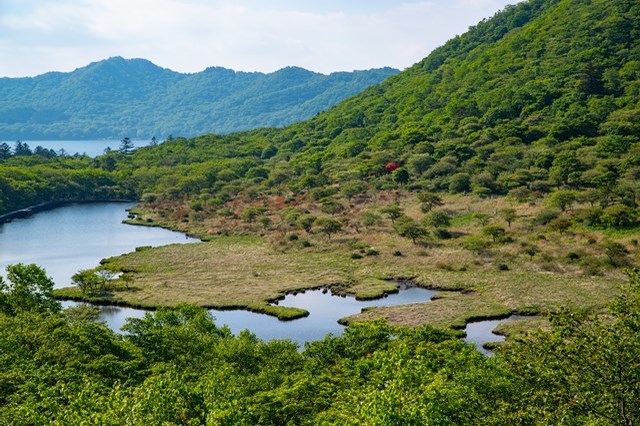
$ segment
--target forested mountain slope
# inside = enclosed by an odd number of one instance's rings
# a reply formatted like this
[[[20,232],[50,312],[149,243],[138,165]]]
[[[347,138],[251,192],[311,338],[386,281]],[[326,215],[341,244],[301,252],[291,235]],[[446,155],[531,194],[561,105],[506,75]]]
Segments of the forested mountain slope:
[[[389,68],[349,72],[339,72],[325,75],[294,67],[285,68],[270,74],[255,72],[239,72],[219,67],[212,67],[198,73],[183,74],[159,67],[146,60],[115,57],[94,63],[69,73],[54,72],[31,78],[0,78],[0,139],[64,139],[141,137],[150,138],[154,135],[161,139],[170,135],[193,136],[205,133],[223,133],[260,127],[282,126],[306,119],[369,86],[380,82],[399,71]]]
[[[348,180],[376,178],[377,186],[394,185],[390,174],[381,173],[389,161],[401,165],[413,187],[482,194],[504,194],[513,190],[546,192],[559,185],[590,187],[635,181],[638,168],[638,135],[640,131],[640,6],[634,2],[559,0],[533,0],[508,8],[436,50],[417,65],[310,120],[279,130],[261,130],[220,137],[207,135],[188,142],[168,143],[154,149],[139,151],[131,161],[138,166],[217,161],[232,157],[245,157],[244,167],[230,166],[237,178],[242,178],[250,168],[268,165],[269,177],[261,186],[284,180],[293,188],[301,189]],[[228,177],[217,179],[211,167],[196,192],[214,184],[216,191],[229,184]],[[163,191],[167,185],[137,188],[138,193]],[[191,179],[199,179],[192,173],[187,173]]]
[[[260,192],[284,184],[295,191],[336,183],[366,179],[379,188],[397,187],[396,175],[411,188],[475,193],[482,196],[512,192],[524,197],[531,193],[545,193],[558,186],[604,189],[611,194],[622,189],[621,198],[635,198],[639,170],[638,135],[640,131],[640,6],[635,2],[613,2],[602,0],[533,0],[509,7],[438,49],[415,66],[305,122],[282,129],[267,129],[221,136],[210,135],[188,140],[178,139],[138,151],[130,157],[114,152],[95,161],[84,173],[104,173],[110,177],[109,190],[141,195],[150,192],[180,198],[189,195],[207,202],[208,197],[232,198],[241,190],[253,185]],[[47,194],[47,178],[42,179],[43,189],[29,192],[31,199],[55,198],[61,195]],[[5,210],[26,202],[5,197]],[[29,181],[33,178],[13,174],[6,185],[15,186],[10,180]],[[395,173],[386,173],[384,167],[393,161]],[[6,163],[18,165],[28,160],[15,158]],[[165,71],[159,70],[155,81],[161,81]]]

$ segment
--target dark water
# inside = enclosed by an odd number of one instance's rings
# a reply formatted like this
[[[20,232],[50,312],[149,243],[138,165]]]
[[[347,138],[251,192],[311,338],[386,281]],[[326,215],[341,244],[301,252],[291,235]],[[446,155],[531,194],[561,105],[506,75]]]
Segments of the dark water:
[[[488,320],[468,323],[465,328],[466,336],[465,340],[475,344],[478,351],[486,355],[492,355],[494,352],[484,348],[483,345],[486,343],[501,342],[505,340],[505,336],[492,333],[500,323],[514,321],[522,318],[522,316],[516,315],[512,315],[506,319]]]
[[[414,287],[406,288],[402,286],[400,292],[373,301],[358,301],[353,297],[346,297],[334,296],[329,292],[324,292],[320,290],[311,290],[301,293],[287,295],[284,300],[280,301],[279,305],[307,309],[311,314],[307,317],[291,321],[281,321],[272,316],[240,310],[225,311],[215,310],[210,311],[219,326],[227,324],[235,335],[243,330],[248,329],[263,340],[284,339],[290,339],[302,345],[308,341],[320,340],[330,333],[337,336],[342,334],[344,327],[336,322],[341,318],[358,313],[364,308],[375,306],[389,306],[430,301],[435,291]],[[109,327],[118,331],[129,317],[141,317],[145,314],[144,310],[122,307],[102,306],[99,319],[106,322]],[[74,306],[74,302],[65,302],[65,306]]]
[[[133,251],[139,246],[156,246],[174,243],[196,242],[196,239],[186,238],[184,234],[156,228],[127,225],[121,222],[128,217],[125,209],[133,207],[134,203],[93,203],[89,204],[73,204],[38,213],[25,219],[14,219],[11,223],[0,224],[0,274],[5,275],[6,265],[17,263],[35,263],[45,268],[47,274],[53,278],[57,288],[69,286],[71,276],[79,270],[96,267],[101,259]]]

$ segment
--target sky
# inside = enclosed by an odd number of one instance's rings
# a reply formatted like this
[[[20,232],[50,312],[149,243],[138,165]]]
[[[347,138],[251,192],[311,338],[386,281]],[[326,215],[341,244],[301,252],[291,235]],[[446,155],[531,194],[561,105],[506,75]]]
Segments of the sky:
[[[240,71],[271,72],[287,66],[298,66],[324,73],[391,66],[402,70],[414,64],[451,38],[467,31],[468,27],[493,14],[518,0],[77,0],[0,0],[0,77],[17,77],[34,76],[50,71],[68,72],[93,62],[116,56],[147,59],[162,67],[185,73],[199,72],[210,66],[219,66]]]

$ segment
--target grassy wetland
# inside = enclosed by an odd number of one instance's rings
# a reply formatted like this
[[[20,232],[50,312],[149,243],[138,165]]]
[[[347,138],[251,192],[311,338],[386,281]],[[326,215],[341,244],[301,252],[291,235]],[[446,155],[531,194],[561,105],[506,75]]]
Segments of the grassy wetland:
[[[460,329],[470,320],[504,317],[514,313],[533,315],[546,313],[564,305],[597,310],[612,300],[624,275],[621,267],[638,261],[639,250],[635,244],[633,230],[617,236],[627,251],[613,260],[608,257],[605,244],[610,238],[606,230],[585,228],[578,223],[560,231],[538,219],[548,211],[549,199],[521,203],[505,197],[486,199],[469,196],[445,196],[438,207],[424,214],[420,199],[405,191],[397,190],[370,197],[363,195],[353,200],[341,199],[344,209],[340,229],[330,234],[325,233],[318,218],[334,216],[323,212],[323,204],[301,195],[277,212],[258,206],[274,204],[269,198],[236,203],[236,211],[206,212],[202,220],[173,222],[165,217],[165,210],[142,205],[136,210],[137,218],[129,223],[169,227],[201,236],[203,243],[139,249],[135,252],[106,260],[100,267],[125,273],[126,279],[115,280],[97,293],[83,294],[79,288],[60,290],[59,295],[144,307],[174,306],[183,303],[222,309],[242,308],[290,319],[305,315],[305,311],[270,304],[288,293],[323,287],[365,299],[374,298],[396,289],[393,280],[406,278],[423,287],[442,290],[432,302],[372,309],[344,320],[348,322],[385,317],[391,324],[417,326],[426,324]],[[426,232],[414,241],[399,234],[398,219],[391,220],[385,206],[401,206],[401,214],[423,224]],[[171,208],[187,217],[194,217],[187,204],[177,204]],[[435,212],[444,213],[449,223],[428,224]],[[577,203],[565,214],[575,216],[588,207]],[[253,208],[258,212],[250,220],[242,213]],[[498,228],[497,238],[484,230]],[[305,218],[315,217],[314,224],[305,223]]]

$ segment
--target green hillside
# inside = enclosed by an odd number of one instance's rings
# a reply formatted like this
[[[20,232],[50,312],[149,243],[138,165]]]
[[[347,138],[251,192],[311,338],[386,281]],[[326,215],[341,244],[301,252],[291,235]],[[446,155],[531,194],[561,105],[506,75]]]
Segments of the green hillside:
[[[265,167],[269,174],[256,187],[263,191],[282,181],[295,191],[336,183],[365,179],[379,188],[396,187],[391,174],[382,173],[386,163],[397,162],[407,173],[410,188],[462,193],[473,192],[480,196],[515,194],[524,199],[534,193],[546,193],[559,186],[600,189],[614,185],[620,198],[635,197],[638,169],[640,55],[638,5],[632,2],[585,1],[549,1],[535,0],[510,7],[433,52],[419,64],[310,120],[281,130],[261,130],[224,136],[204,136],[188,141],[174,141],[153,149],[143,149],[120,167],[127,174],[131,163],[138,175],[145,166],[193,164],[182,171],[195,187],[182,189],[174,178],[173,184],[162,183],[127,186],[139,195],[145,192],[199,193],[205,190],[216,193],[226,186],[233,196],[233,182],[246,186],[249,169]],[[236,177],[217,179],[229,158],[243,158],[241,166],[230,165]],[[207,169],[205,177],[195,163],[213,162],[218,165]],[[174,169],[157,169],[155,173],[175,173]]]
[[[49,73],[31,78],[0,78],[0,138],[12,140],[21,139],[73,139],[139,137],[150,138],[154,135],[161,139],[170,135],[192,136],[205,133],[224,133],[260,127],[283,126],[308,118],[371,85],[376,84],[399,71],[389,68],[349,72],[339,72],[325,75],[293,67],[285,68],[270,74],[239,72],[219,67],[212,67],[198,73],[183,74],[159,67],[146,60],[115,57],[94,63],[69,73]]]
[[[94,159],[0,144],[0,213],[49,200],[124,198],[141,200],[129,219],[134,225],[167,227],[200,236],[202,243],[140,248],[77,274],[73,287],[56,291],[37,266],[14,265],[0,288],[0,421],[16,424],[90,424],[440,425],[633,425],[640,421],[640,274],[640,210],[640,5],[639,1],[584,0],[530,0],[508,8],[445,44],[413,67],[307,121],[281,129],[269,128],[229,134],[172,139],[131,152],[113,151]],[[319,287],[369,300],[396,290],[400,278],[439,291],[431,302],[369,309],[341,321],[348,324],[344,335],[310,343],[301,351],[288,340],[263,342],[247,331],[234,336],[196,306],[249,309],[291,320],[308,312],[269,303],[288,293]],[[83,307],[60,313],[54,297],[70,297],[94,302],[158,308],[144,318],[130,320],[121,336],[91,321],[91,308]],[[526,317],[499,326],[508,338],[489,359],[458,338],[468,322],[516,314]]]

